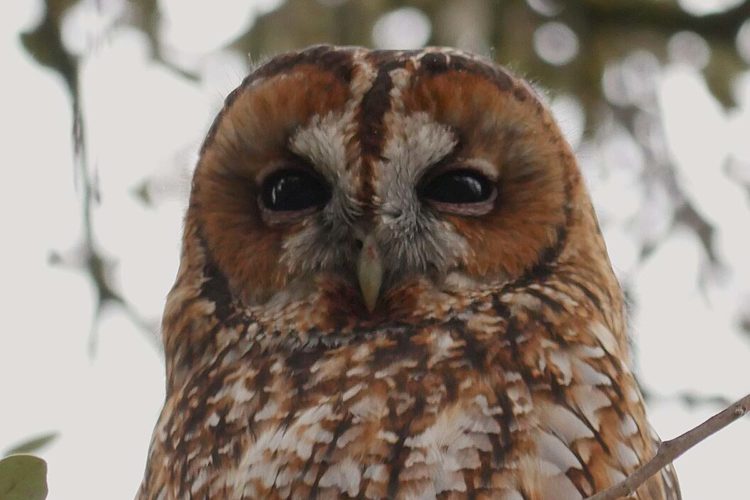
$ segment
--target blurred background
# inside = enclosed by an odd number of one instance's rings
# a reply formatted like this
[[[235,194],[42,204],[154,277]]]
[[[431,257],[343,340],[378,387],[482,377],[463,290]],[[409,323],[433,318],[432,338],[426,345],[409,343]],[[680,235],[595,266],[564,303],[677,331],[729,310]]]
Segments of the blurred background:
[[[579,157],[616,269],[629,297],[635,367],[648,399],[652,423],[665,440],[689,429],[750,389],[750,0],[427,0],[408,2],[380,0],[38,0],[0,3],[0,60],[4,66],[0,99],[0,140],[5,176],[0,183],[0,212],[3,236],[0,289],[4,325],[0,339],[0,456],[19,450],[33,451],[49,461],[49,499],[133,498],[141,477],[151,432],[162,403],[164,379],[158,328],[161,310],[178,265],[181,222],[198,147],[222,101],[254,64],[280,52],[322,42],[392,48],[450,45],[487,55],[529,79],[544,95]],[[691,451],[676,463],[685,499],[746,498],[750,419],[745,418]]]

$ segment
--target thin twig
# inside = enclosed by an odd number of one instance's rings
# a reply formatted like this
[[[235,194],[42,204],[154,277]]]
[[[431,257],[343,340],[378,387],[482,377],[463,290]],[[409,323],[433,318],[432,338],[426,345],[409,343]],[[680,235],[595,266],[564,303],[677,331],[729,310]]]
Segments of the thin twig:
[[[750,411],[750,393],[733,404],[689,431],[671,440],[661,443],[655,456],[620,483],[594,495],[587,500],[615,500],[626,496],[634,492],[640,485],[695,445],[727,426]]]

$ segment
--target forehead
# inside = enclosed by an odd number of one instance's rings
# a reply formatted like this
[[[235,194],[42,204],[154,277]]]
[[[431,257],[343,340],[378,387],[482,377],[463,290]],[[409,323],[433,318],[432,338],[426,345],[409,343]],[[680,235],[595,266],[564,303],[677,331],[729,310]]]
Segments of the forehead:
[[[334,167],[351,168],[354,157],[362,168],[366,168],[376,159],[383,158],[395,133],[400,133],[414,144],[414,130],[433,131],[441,144],[482,142],[482,135],[497,136],[498,128],[509,128],[515,120],[513,110],[523,104],[542,107],[525,82],[514,78],[502,68],[476,56],[452,49],[430,48],[419,51],[371,51],[366,49],[319,46],[273,58],[253,71],[227,99],[224,108],[215,121],[203,145],[202,154],[211,149],[234,152],[260,165],[287,151],[309,157],[317,164],[316,155],[327,164],[344,162]],[[497,121],[500,115],[504,116],[505,122]]]

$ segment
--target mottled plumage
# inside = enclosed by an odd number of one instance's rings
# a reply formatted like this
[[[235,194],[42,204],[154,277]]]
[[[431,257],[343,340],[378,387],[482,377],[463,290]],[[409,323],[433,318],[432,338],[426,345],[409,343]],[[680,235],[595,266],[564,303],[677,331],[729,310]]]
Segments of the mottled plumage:
[[[167,374],[167,399],[154,434],[140,498],[429,498],[582,499],[619,481],[654,454],[659,441],[647,423],[643,400],[629,366],[623,301],[576,161],[547,108],[524,81],[478,57],[450,49],[434,48],[410,52],[320,46],[277,57],[257,68],[227,100],[201,148],[186,219],[180,270],[166,305],[163,328]],[[679,488],[670,467],[638,489],[639,499],[679,499]]]

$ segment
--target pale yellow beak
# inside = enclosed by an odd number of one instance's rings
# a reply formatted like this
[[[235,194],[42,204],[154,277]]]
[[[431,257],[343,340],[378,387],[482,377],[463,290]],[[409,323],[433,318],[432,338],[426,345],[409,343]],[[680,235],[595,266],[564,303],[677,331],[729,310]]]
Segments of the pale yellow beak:
[[[378,299],[382,282],[383,273],[382,260],[378,246],[373,236],[369,235],[364,239],[357,265],[357,276],[365,305],[370,313],[374,309]]]

